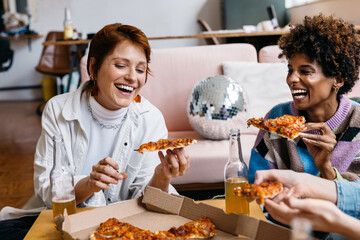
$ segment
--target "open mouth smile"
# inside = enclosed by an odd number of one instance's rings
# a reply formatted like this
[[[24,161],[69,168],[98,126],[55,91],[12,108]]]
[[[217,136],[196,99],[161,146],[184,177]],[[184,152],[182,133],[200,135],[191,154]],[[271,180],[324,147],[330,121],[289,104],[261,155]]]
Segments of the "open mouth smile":
[[[135,88],[133,87],[128,86],[120,84],[118,85],[115,84],[115,87],[119,90],[126,93],[132,93]]]
[[[305,98],[308,93],[308,91],[304,89],[292,89],[291,92],[294,99],[298,99],[299,100]]]

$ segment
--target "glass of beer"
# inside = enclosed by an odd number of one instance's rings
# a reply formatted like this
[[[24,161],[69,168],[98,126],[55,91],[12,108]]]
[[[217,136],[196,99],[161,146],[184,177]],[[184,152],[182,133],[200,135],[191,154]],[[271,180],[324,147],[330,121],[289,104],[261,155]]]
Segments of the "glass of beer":
[[[246,199],[245,197],[240,196],[236,196],[234,193],[234,188],[238,187],[242,187],[247,183],[248,183],[247,179],[240,177],[236,177],[232,178],[228,178],[226,181],[225,186],[225,204],[226,212],[229,213],[233,213],[249,215],[249,203]]]
[[[69,195],[70,196],[60,197],[56,196],[52,198],[53,214],[54,219],[56,216],[60,214],[64,214],[64,209],[68,210],[67,211],[67,214],[70,215],[76,213],[76,207],[75,196]]]

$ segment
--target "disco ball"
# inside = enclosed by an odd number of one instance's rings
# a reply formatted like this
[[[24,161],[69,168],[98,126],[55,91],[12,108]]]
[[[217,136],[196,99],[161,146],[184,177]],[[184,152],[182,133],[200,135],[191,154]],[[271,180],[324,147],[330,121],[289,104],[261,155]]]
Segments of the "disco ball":
[[[195,131],[205,138],[215,140],[219,140],[228,139],[230,129],[234,128],[238,128],[245,123],[247,117],[245,95],[240,85],[229,77],[222,75],[218,76],[214,76],[201,80],[194,88],[188,100],[187,111],[190,124]]]

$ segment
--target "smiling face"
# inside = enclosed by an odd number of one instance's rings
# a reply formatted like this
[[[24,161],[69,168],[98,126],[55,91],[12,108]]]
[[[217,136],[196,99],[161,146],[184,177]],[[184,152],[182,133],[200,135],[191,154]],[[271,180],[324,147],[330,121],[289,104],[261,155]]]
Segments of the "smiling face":
[[[289,85],[293,98],[295,106],[298,110],[305,110],[309,115],[320,114],[324,116],[320,117],[330,118],[326,115],[330,115],[330,117],[335,113],[338,105],[334,88],[335,85],[339,85],[334,77],[327,77],[323,74],[321,66],[318,63],[310,61],[309,57],[304,54],[297,54],[289,59],[287,80],[287,84]]]
[[[96,81],[98,88],[98,95],[94,97],[102,106],[110,110],[115,110],[124,107],[128,107],[145,83],[146,77],[147,62],[144,50],[138,45],[126,40],[119,43],[115,46],[114,50],[109,53],[104,59],[102,64],[97,74],[93,77]],[[92,58],[89,64],[94,64],[96,58]]]

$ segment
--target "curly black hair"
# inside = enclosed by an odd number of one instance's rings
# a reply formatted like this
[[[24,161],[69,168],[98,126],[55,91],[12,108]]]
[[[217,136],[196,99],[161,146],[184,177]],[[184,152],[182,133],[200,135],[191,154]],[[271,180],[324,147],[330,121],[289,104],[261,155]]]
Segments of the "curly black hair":
[[[278,44],[282,51],[279,56],[279,58],[284,56],[289,59],[296,54],[302,53],[308,56],[311,61],[315,61],[320,65],[325,76],[344,80],[344,84],[339,90],[337,96],[347,93],[352,89],[358,79],[360,60],[360,49],[359,36],[353,25],[333,16],[325,16],[321,14],[313,17],[306,16],[303,23],[292,27],[289,34],[285,34],[279,39]]]

